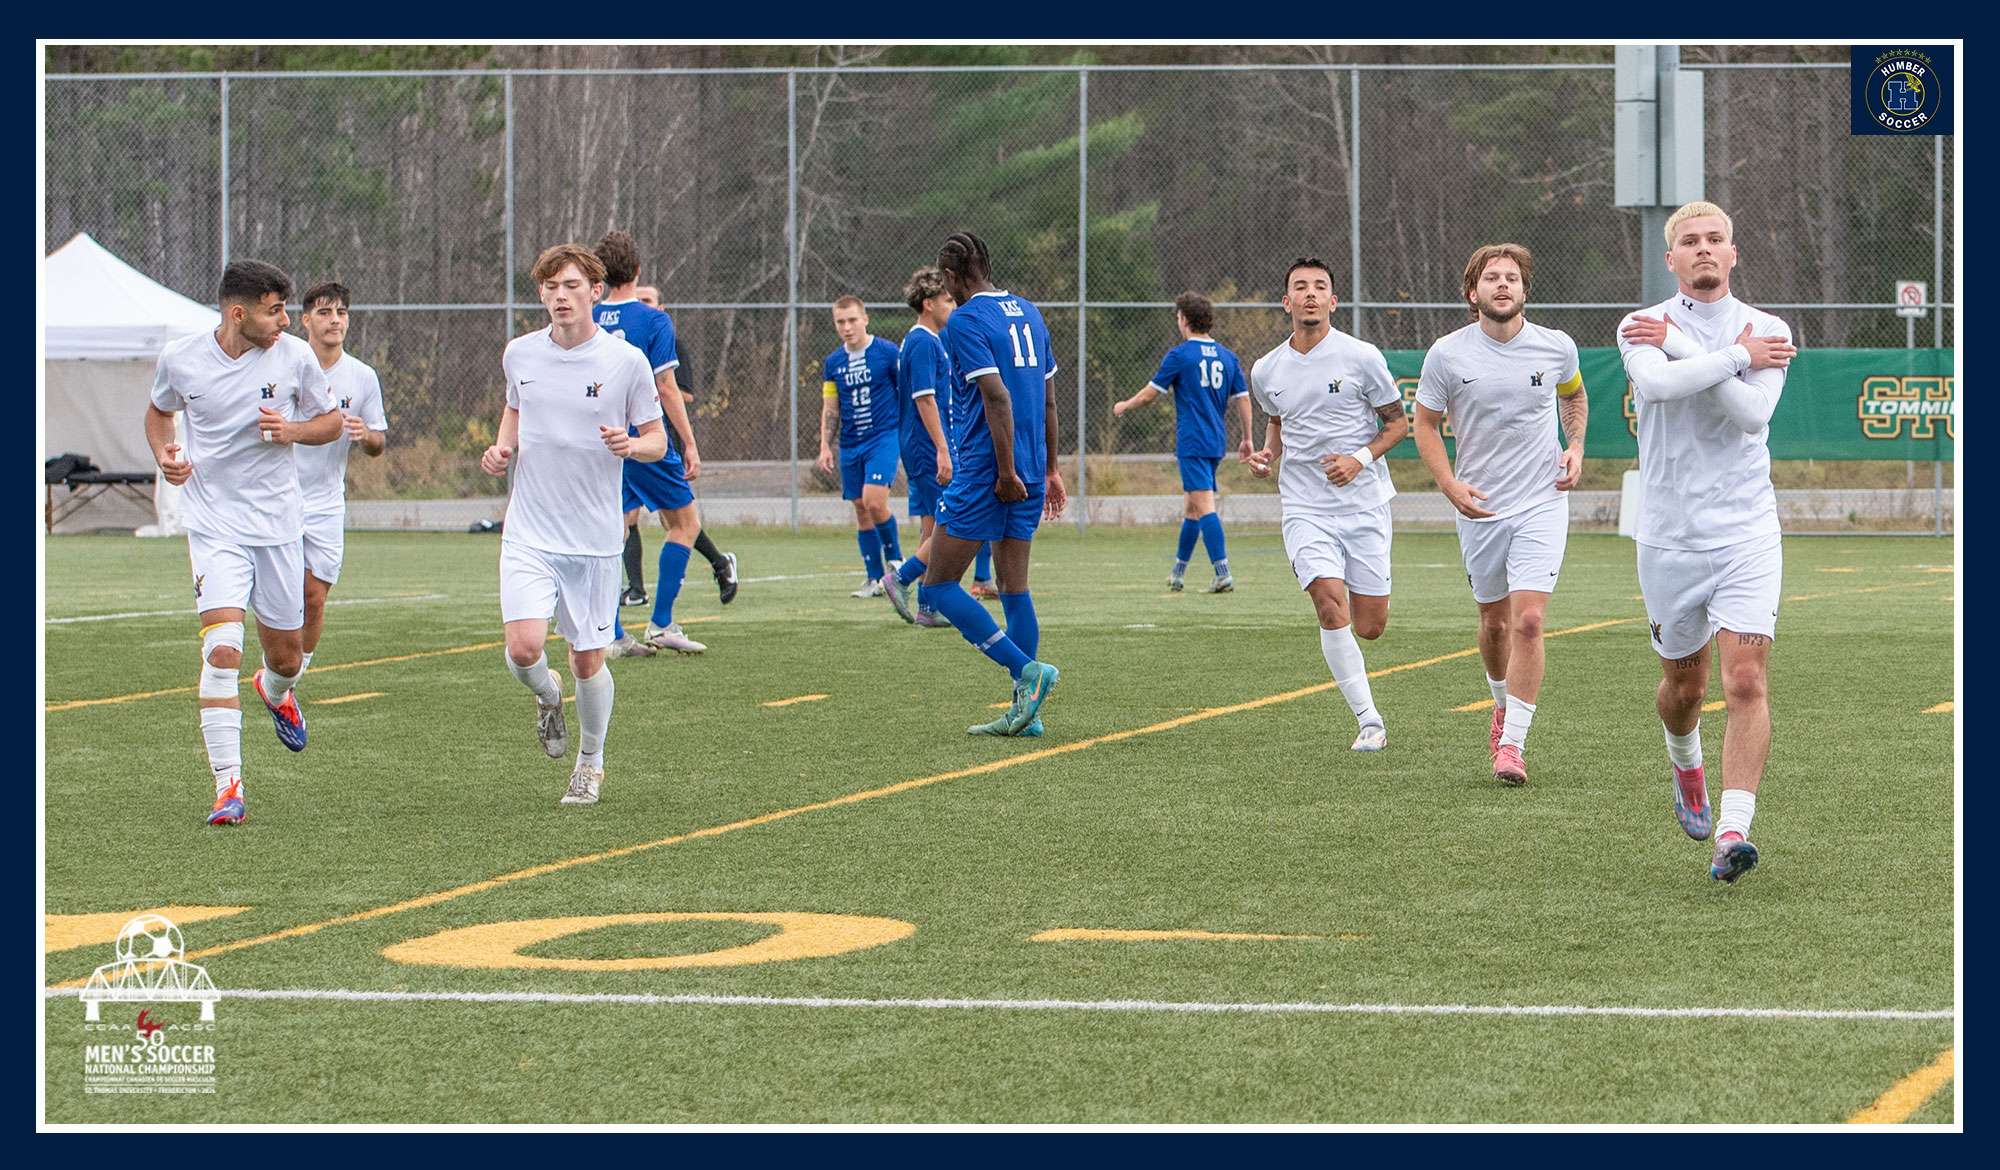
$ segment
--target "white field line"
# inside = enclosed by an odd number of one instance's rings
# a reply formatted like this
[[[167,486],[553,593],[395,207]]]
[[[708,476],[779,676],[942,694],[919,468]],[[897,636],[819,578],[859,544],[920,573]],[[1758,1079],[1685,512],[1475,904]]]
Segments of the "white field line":
[[[590,994],[547,992],[447,992],[326,989],[233,989],[220,992],[224,999],[315,1000],[354,1002],[434,1002],[660,1006],[691,1005],[814,1008],[884,1008],[1265,1014],[1318,1014],[1543,1017],[1576,1016],[1707,1019],[1954,1020],[1954,1010],[1856,1010],[1731,1007],[1670,1007],[1555,1005],[1252,1003],[1110,1000],[1085,1001],[942,998],[895,998],[891,999],[706,995]],[[79,989],[46,988],[45,999],[78,996]]]
[[[748,578],[739,578],[739,583],[756,583],[841,577],[858,578],[864,575],[862,570],[848,570],[850,571],[788,575],[778,575]]]
[[[80,623],[159,616],[171,616],[194,615],[202,611],[195,609],[179,609],[158,611],[140,611],[62,618],[44,619],[47,625]],[[426,601],[447,599],[448,595],[435,593],[402,597],[338,599],[327,600],[326,604],[330,606],[375,604],[411,601]]]

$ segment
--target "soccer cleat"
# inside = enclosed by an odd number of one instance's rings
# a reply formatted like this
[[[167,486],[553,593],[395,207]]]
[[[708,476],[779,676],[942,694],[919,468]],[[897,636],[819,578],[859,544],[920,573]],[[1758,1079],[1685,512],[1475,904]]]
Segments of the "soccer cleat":
[[[850,593],[851,598],[863,599],[883,596],[885,592],[881,580],[875,579],[867,582],[862,588]]]
[[[1698,765],[1688,770],[1672,765],[1674,813],[1681,826],[1690,838],[1698,841],[1708,839],[1712,830],[1711,810],[1706,789],[1703,766]]]
[[[1380,724],[1370,724],[1361,727],[1358,736],[1351,746],[1352,751],[1380,751],[1386,747],[1386,728]]]
[[[1180,572],[1171,572],[1166,586],[1172,592],[1183,592],[1185,587],[1184,574]]]
[[[598,802],[604,773],[602,768],[580,763],[575,767],[564,795],[561,799],[560,804],[593,804]]]
[[[1206,593],[1223,593],[1232,592],[1234,588],[1233,575],[1223,574],[1215,577],[1211,584],[1205,587],[1202,591]]]
[[[1016,686],[1013,702],[1007,713],[1007,721],[1011,734],[1020,734],[1034,721],[1052,689],[1060,680],[1059,671],[1053,665],[1032,661],[1024,666]]]
[[[648,622],[644,642],[657,649],[671,649],[681,654],[698,655],[705,651],[706,645],[685,636],[678,621],[662,628]]]
[[[892,605],[899,616],[908,623],[916,624],[916,614],[911,603],[916,584],[904,585],[891,575],[884,578],[883,582]]]
[[[563,758],[567,752],[567,729],[561,694],[561,676],[553,668],[549,671],[559,695],[553,705],[543,703],[539,695],[535,696],[538,710],[537,735],[543,749],[550,758]]]
[[[253,674],[253,686],[272,716],[278,739],[293,752],[303,751],[307,744],[307,731],[302,712],[299,708],[295,693],[288,693],[283,703],[277,706],[271,704],[263,684],[265,671],[260,669]]]
[[[648,603],[648,595],[642,587],[632,586],[627,589],[620,598],[620,606],[644,605]]]
[[[1003,714],[990,723],[968,727],[967,735],[980,736],[1011,737],[1017,734],[1011,730],[1007,714]]]
[[[972,597],[984,601],[998,600],[999,595],[998,591],[990,581],[976,578],[968,591]]]
[[[1516,787],[1525,784],[1527,778],[1520,748],[1510,744],[1501,744],[1495,753],[1493,760],[1493,773],[1502,785]]]
[[[206,820],[207,825],[232,825],[242,823],[245,818],[245,803],[242,795],[240,778],[232,777],[226,788],[216,798],[212,809]]]
[[[921,628],[950,628],[951,622],[934,609],[920,606],[912,620],[913,624]]]
[[[737,559],[734,553],[722,552],[722,563],[714,566],[714,574],[718,587],[721,604],[727,605],[734,599],[738,590]]]
[[[1757,865],[1759,858],[1757,849],[1741,835],[1732,831],[1724,834],[1717,840],[1711,867],[1711,879],[1732,883]]]
[[[656,647],[640,641],[628,632],[612,643],[607,649],[607,656],[613,658],[640,658],[654,656],[659,651]]]
[[[1504,733],[1504,705],[1496,703],[1489,733],[1489,754],[1496,754],[1499,749],[1501,739]]]
[[[1036,716],[1027,727],[1017,733],[1019,737],[1028,738],[1036,738],[1044,735],[1044,728],[1039,716]]]

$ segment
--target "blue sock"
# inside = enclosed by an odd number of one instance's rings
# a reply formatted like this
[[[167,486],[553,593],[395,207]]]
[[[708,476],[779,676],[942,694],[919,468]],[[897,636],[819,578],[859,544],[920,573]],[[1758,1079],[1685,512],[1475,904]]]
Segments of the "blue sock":
[[[1039,641],[1039,627],[1038,618],[1029,591],[1024,591],[1017,593],[1000,593],[999,598],[1006,621],[1006,635],[1025,654],[1031,659],[1037,658]]]
[[[877,529],[869,528],[857,530],[857,539],[868,579],[872,581],[880,579],[883,575],[881,540]]]
[[[893,517],[874,528],[880,541],[883,554],[888,560],[902,560],[897,523]]]
[[[1202,517],[1199,523],[1199,527],[1207,555],[1214,565],[1217,576],[1227,575],[1227,555],[1224,535],[1219,513],[1212,512]]]
[[[992,580],[991,559],[991,546],[989,542],[981,544],[977,553],[974,571],[974,580],[979,581],[988,581]]]
[[[1176,569],[1183,569],[1191,558],[1197,539],[1202,533],[1202,522],[1184,517],[1179,533],[1176,555]]]
[[[914,555],[904,560],[897,576],[899,584],[907,586],[913,582],[920,580],[926,571],[927,565],[921,558]]]
[[[690,548],[671,541],[663,541],[658,560],[658,577],[655,588],[652,624],[663,629],[671,623],[674,603],[679,593],[690,557]]]
[[[1013,678],[1019,679],[1022,668],[1031,660],[997,625],[988,611],[955,581],[929,587],[929,600],[932,607],[952,623],[966,640],[992,660],[1006,667]]]

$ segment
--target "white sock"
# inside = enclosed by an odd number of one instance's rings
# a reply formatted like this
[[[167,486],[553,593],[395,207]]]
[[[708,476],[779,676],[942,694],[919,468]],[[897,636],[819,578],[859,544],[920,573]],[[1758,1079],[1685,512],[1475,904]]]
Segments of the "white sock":
[[[603,746],[608,730],[615,692],[615,686],[608,664],[593,676],[576,680],[576,705],[581,732],[578,763],[601,768],[603,764]]]
[[[1702,766],[1703,760],[1699,722],[1687,735],[1677,735],[1663,726],[1668,753],[1674,766],[1686,770]]]
[[[275,671],[266,658],[263,662],[264,680],[264,691],[273,705],[281,705],[298,683],[300,675],[286,676]]]
[[[1726,788],[1721,792],[1720,809],[1714,831],[1718,838],[1732,832],[1747,839],[1756,804],[1756,794],[1748,790]]]
[[[1384,721],[1375,708],[1362,654],[1350,625],[1333,630],[1321,629],[1320,636],[1324,658],[1340,690],[1361,726],[1384,725]]]
[[[1497,680],[1488,675],[1486,679],[1496,707],[1506,708],[1507,703],[1506,681],[1502,678]]]
[[[313,651],[303,651],[302,662],[300,673],[301,677],[309,670],[313,656]]]
[[[1534,704],[1518,698],[1506,702],[1501,745],[1512,745],[1518,749],[1524,746],[1525,738],[1537,708]]]
[[[241,741],[242,711],[235,708],[208,707],[200,709],[200,724],[215,782],[216,795],[220,796],[231,778],[241,778]]]
[[[533,663],[525,667],[516,664],[511,657],[506,658],[511,673],[534,693],[545,706],[561,702],[560,685],[549,668],[545,652]]]

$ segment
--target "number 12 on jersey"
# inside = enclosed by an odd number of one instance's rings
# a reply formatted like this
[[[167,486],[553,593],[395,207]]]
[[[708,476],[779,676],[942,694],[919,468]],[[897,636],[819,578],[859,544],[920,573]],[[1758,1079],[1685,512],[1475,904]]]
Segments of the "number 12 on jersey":
[[[1008,326],[1013,345],[1015,367],[1036,367],[1039,363],[1033,344],[1032,331],[1026,327],[1011,323]],[[1023,347],[1024,338],[1026,343],[1025,358]]]

